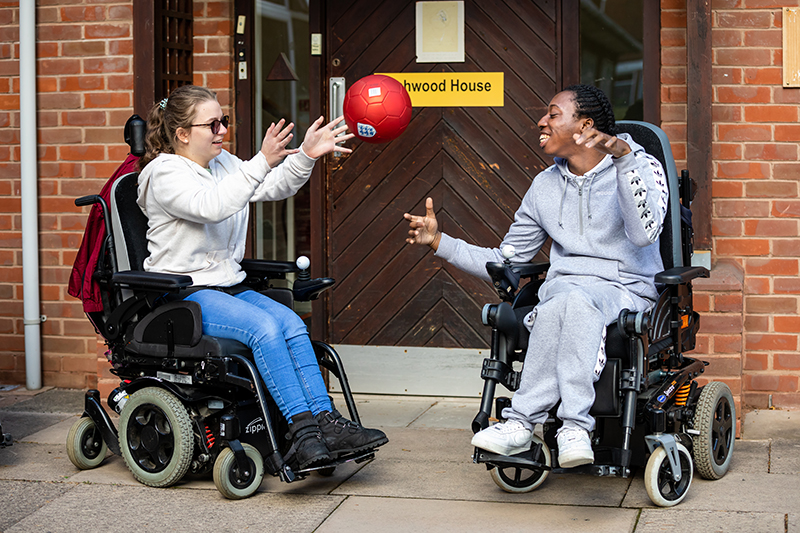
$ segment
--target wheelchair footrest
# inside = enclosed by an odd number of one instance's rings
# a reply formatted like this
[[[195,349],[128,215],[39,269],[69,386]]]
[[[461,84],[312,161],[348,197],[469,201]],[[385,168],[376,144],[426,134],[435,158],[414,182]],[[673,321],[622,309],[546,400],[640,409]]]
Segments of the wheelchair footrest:
[[[305,476],[314,471],[319,470],[323,470],[334,467],[349,462],[361,463],[374,458],[375,456],[375,450],[373,449],[357,453],[354,453],[340,456],[336,459],[326,463],[316,466],[297,471],[296,474],[299,476]]]
[[[541,454],[540,446],[542,445],[538,444],[533,446],[530,450],[515,455],[509,456],[502,455],[487,451],[476,447],[473,456],[473,462],[479,464],[484,463],[491,467],[507,468],[512,467],[518,467],[530,469],[551,470],[550,467],[533,459]]]

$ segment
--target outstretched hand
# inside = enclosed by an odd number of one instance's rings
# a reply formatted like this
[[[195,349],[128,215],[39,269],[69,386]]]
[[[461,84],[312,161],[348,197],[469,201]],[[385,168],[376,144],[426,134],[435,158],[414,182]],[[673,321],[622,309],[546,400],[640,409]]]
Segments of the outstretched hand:
[[[438,230],[438,224],[433,207],[433,200],[429,196],[426,200],[426,212],[425,216],[417,216],[405,213],[404,218],[408,220],[410,228],[406,242],[410,244],[419,244],[428,245],[437,250],[441,238],[441,234]]]
[[[336,129],[335,125],[343,121],[342,115],[324,126],[320,127],[324,119],[321,115],[307,130],[302,146],[305,153],[311,158],[316,159],[328,153],[335,151],[345,153],[352,153],[351,149],[339,146],[335,143],[346,141],[354,137],[353,133],[343,134],[347,129],[346,123]]]
[[[624,141],[615,136],[608,135],[592,127],[579,134],[574,134],[573,137],[577,145],[583,145],[588,148],[592,148],[604,154],[609,154],[617,158],[624,156],[631,152],[630,146]]]
[[[276,166],[288,155],[298,152],[298,149],[286,149],[286,145],[290,142],[293,136],[291,131],[294,127],[293,122],[284,128],[285,120],[281,119],[277,124],[272,123],[268,129],[262,142],[261,151],[266,158],[267,162],[272,169]]]

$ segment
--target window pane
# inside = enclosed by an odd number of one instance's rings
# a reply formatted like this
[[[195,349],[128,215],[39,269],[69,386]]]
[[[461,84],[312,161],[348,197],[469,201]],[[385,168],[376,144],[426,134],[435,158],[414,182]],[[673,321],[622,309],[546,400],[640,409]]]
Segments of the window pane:
[[[609,96],[617,119],[642,120],[643,74],[643,9],[641,0],[581,0],[580,24],[581,42],[581,83],[597,86]]]

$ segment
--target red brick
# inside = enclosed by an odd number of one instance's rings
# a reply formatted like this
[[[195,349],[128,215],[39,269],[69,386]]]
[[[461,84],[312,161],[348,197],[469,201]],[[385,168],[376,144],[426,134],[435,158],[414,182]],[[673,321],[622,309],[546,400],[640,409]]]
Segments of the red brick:
[[[718,140],[730,142],[745,141],[768,141],[772,139],[772,126],[768,125],[732,124],[721,124],[717,126]]]
[[[712,184],[712,194],[713,198],[739,198],[743,197],[743,185],[741,182],[723,181],[714,181]]]
[[[71,24],[59,23],[50,25],[37,24],[36,30],[37,36],[37,41],[41,42],[48,41],[69,41],[80,40],[82,37],[82,25],[78,24]]]
[[[772,243],[773,251],[773,255],[779,257],[796,257],[800,256],[800,239],[794,238],[792,239],[773,239]]]
[[[762,219],[760,220],[749,220],[745,221],[745,230],[744,235],[751,236],[765,236],[778,237],[782,236],[787,237],[796,236],[798,232],[796,221],[790,220],[776,220]]]
[[[789,370],[793,371],[800,370],[800,354],[792,353],[781,353],[773,355],[773,364],[775,370]]]
[[[743,309],[743,299],[741,295],[735,294],[720,294],[714,296],[714,310],[721,313],[732,312],[740,313]]]
[[[741,11],[716,11],[716,23],[719,28],[771,28],[772,19],[770,12],[760,11],[739,10]]]
[[[730,314],[714,315],[704,314],[701,321],[702,329],[705,334],[724,334],[741,333],[742,329],[742,325],[741,316],[736,314]]]
[[[792,198],[797,197],[797,182],[768,180],[749,182],[747,185],[747,196],[750,198],[762,197],[781,198]]]
[[[722,219],[716,218],[712,220],[712,235],[717,236],[742,236],[742,223],[740,220]]]
[[[103,74],[129,72],[130,70],[130,62],[128,58],[122,57],[106,57],[102,58],[90,58],[84,60],[84,73],[96,73]]]
[[[773,334],[747,333],[745,336],[745,347],[747,350],[768,351],[785,351],[797,349],[797,335],[785,334]]]
[[[93,111],[72,111],[63,113],[62,118],[64,125],[85,126],[102,126],[106,124],[106,114],[102,111],[97,110]]]
[[[720,200],[714,202],[714,214],[719,217],[766,217],[770,216],[770,203],[767,201],[754,201],[732,200]]]
[[[775,294],[800,294],[800,279],[794,278],[788,278],[776,277],[773,281],[774,290]]]
[[[712,67],[712,83],[715,85],[737,85],[742,83],[742,69],[733,67]],[[664,69],[662,67],[662,84],[663,82],[663,73]],[[684,72],[684,84],[685,82],[685,70]],[[674,83],[680,83],[678,80]]]
[[[780,200],[773,201],[773,206],[771,214],[776,217],[796,217],[800,216],[800,201]]]
[[[759,68],[748,68],[744,69],[744,83],[751,85],[782,85],[782,68],[776,67],[763,67]]]
[[[778,29],[773,29],[769,30],[749,30],[744,32],[744,45],[750,47],[772,47],[776,48],[782,46],[782,30]]]
[[[745,331],[752,332],[769,332],[769,317],[765,316],[754,315],[750,315],[745,318],[743,326]]]
[[[61,158],[70,161],[90,161],[105,160],[105,153],[104,146],[100,145],[85,145],[81,146],[62,146],[59,150]]]
[[[105,108],[109,108],[130,107],[130,95],[125,92],[105,92],[101,93],[87,93],[84,98],[84,104],[86,108],[96,108],[100,107]]]
[[[775,125],[775,141],[787,141],[796,142],[800,141],[800,125]]]
[[[85,37],[88,39],[103,39],[129,37],[131,30],[131,24],[115,24],[103,23],[105,24],[89,25],[85,25]]]
[[[101,21],[105,20],[105,8],[102,6],[93,6],[89,7],[85,6],[74,6],[70,7],[61,8],[60,14],[63,21],[85,22],[88,21]]]
[[[717,88],[717,102],[722,103],[770,103],[772,93],[770,87],[742,86],[722,86]]]
[[[748,122],[797,122],[797,106],[773,105],[769,106],[746,106],[744,112],[744,119]]]
[[[777,160],[792,161],[797,160],[797,144],[765,144],[755,143],[745,145],[744,156],[745,159],[764,160],[772,161]]]
[[[794,314],[797,310],[797,299],[789,297],[755,296],[747,296],[745,299],[745,313],[789,314]]]
[[[773,319],[775,331],[779,333],[800,333],[800,317],[796,316],[775,316]]]
[[[739,29],[724,29],[714,28],[712,31],[712,45],[714,48],[727,47],[738,47],[743,44],[744,36],[743,31]]]
[[[740,144],[720,143],[716,142],[712,144],[712,158],[718,160],[738,160],[742,159],[742,147]]]
[[[61,91],[68,91],[81,92],[93,90],[100,90],[104,89],[105,80],[103,76],[96,76],[84,75],[82,76],[78,76],[60,77],[59,82]]]
[[[200,19],[194,21],[193,28],[193,32],[194,36],[206,36],[215,35],[222,36],[231,35],[231,26],[232,22],[230,19],[222,20],[208,20]]]
[[[745,261],[745,269],[748,275],[763,275],[786,276],[798,275],[798,261],[794,259],[747,258]]]
[[[714,343],[714,353],[723,353],[728,354],[741,353],[742,347],[742,335],[713,335]],[[701,331],[703,326],[701,324]]]
[[[80,60],[69,58],[54,58],[52,59],[45,59],[37,61],[37,71],[41,73],[45,73],[49,75],[80,74],[81,70]]]
[[[768,66],[772,65],[772,55],[769,50],[763,49],[741,48],[727,48],[715,50],[716,64],[726,66]]]
[[[764,163],[727,161],[723,161],[716,164],[717,169],[716,178],[759,179],[768,178],[770,175],[770,163]],[[798,164],[798,171],[800,171],[800,164]],[[718,128],[722,128],[721,124]]]
[[[107,18],[110,20],[127,20],[132,21],[132,6],[110,6],[109,9]]]
[[[742,111],[741,106],[725,105],[712,105],[712,119],[715,123],[726,122],[737,122],[741,121]]]

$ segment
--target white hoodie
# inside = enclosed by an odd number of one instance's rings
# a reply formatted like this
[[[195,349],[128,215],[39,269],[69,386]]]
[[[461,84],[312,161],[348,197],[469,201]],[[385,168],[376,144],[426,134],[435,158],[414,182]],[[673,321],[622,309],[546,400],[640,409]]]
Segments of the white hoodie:
[[[144,168],[138,178],[138,204],[148,219],[147,233],[149,256],[144,262],[144,270],[149,271],[188,275],[192,277],[194,285],[231,286],[244,281],[245,275],[239,264],[244,257],[249,211],[249,202],[282,200],[295,194],[309,178],[315,162],[300,149],[299,153],[288,156],[283,163],[272,170],[261,152],[248,161],[243,161],[225,150],[210,162],[208,170],[189,159],[176,154],[161,154]]]

